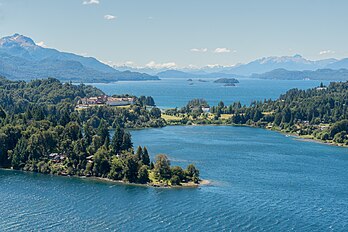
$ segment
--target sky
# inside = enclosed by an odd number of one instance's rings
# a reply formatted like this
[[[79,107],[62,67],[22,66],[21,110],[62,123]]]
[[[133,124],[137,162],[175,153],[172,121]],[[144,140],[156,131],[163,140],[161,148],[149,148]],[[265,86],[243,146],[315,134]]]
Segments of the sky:
[[[18,33],[30,37],[40,45],[86,56],[92,56],[106,63],[117,65],[127,65],[137,67],[200,67],[208,65],[233,65],[239,63],[246,63],[258,58],[270,56],[281,56],[299,54],[309,59],[316,60],[333,57],[338,59],[348,57],[348,12],[348,0],[342,0],[171,0],[13,0],[0,0],[0,37]]]

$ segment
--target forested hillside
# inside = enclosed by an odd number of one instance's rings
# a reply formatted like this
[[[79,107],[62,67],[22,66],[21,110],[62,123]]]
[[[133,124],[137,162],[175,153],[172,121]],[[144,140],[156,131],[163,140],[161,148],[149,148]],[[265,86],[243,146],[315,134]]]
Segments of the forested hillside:
[[[199,173],[192,164],[187,171],[177,167],[171,169],[169,159],[164,155],[158,156],[155,163],[151,163],[149,156],[145,148],[134,152],[131,136],[124,128],[157,127],[164,126],[165,122],[161,117],[161,111],[155,107],[150,110],[146,109],[145,102],[153,98],[147,97],[135,98],[135,104],[128,107],[97,106],[79,110],[75,109],[77,101],[82,97],[97,96],[105,93],[93,87],[82,85],[64,84],[55,79],[37,80],[28,83],[21,81],[15,82],[0,78],[0,167],[54,174],[69,175],[78,175],[102,177],[118,180],[141,183],[150,182],[150,172],[151,174],[151,182],[178,184],[191,181],[198,182]],[[115,127],[115,132],[111,139],[109,130]],[[152,99],[151,104],[155,104]]]
[[[307,90],[292,89],[285,94],[280,96],[279,100],[267,100],[263,102],[254,102],[248,107],[243,107],[239,104],[234,104],[229,107],[217,108],[216,111],[227,112],[233,114],[231,122],[235,124],[254,124],[260,126],[278,127],[282,130],[300,135],[306,135],[323,140],[332,140],[337,143],[348,144],[347,132],[348,128],[348,82],[331,83],[328,87],[321,85],[320,87]]]

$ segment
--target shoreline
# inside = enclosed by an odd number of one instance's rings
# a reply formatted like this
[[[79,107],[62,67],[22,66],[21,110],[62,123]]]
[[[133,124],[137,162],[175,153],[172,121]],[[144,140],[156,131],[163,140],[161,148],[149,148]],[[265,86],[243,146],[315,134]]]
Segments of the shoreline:
[[[176,189],[195,188],[199,188],[199,187],[211,185],[211,181],[207,180],[201,180],[200,183],[196,184],[192,182],[184,183],[181,184],[183,185],[176,185],[174,186],[162,184],[146,183],[148,184],[134,183],[127,182],[120,180],[114,180],[107,178],[91,176],[87,177],[88,176],[66,175],[48,174],[37,172],[26,171],[22,170],[18,170],[10,168],[6,168],[0,167],[0,170],[7,171],[19,172],[31,174],[38,174],[47,176],[62,177],[68,177],[77,178],[81,180],[87,180],[100,182],[118,184],[116,185],[133,186],[151,188],[155,188]]]
[[[344,148],[348,148],[348,145],[338,143],[334,142],[330,142],[331,140],[329,142],[322,140],[314,138],[307,138],[301,137],[301,136],[290,132],[286,132],[279,130],[270,128],[254,126],[255,125],[250,125],[230,124],[223,124],[225,123],[217,124],[213,123],[209,124],[198,124],[192,123],[191,125],[181,124],[172,124],[174,125],[169,124],[164,127],[169,126],[223,126],[242,127],[257,128],[276,132],[285,135],[292,136],[296,140],[304,142],[308,142],[317,143],[330,146],[340,147]]]
[[[201,180],[199,184],[196,184],[192,182],[184,183],[181,184],[183,185],[176,185],[174,186],[162,184],[146,183],[148,184],[134,183],[127,182],[120,180],[113,180],[108,178],[98,177],[90,176],[92,177],[80,176],[73,176],[71,177],[75,177],[86,180],[91,180],[109,183],[112,183],[121,185],[136,186],[140,187],[159,188],[171,189],[175,188],[179,189],[186,188],[198,188],[204,186],[210,185],[211,183],[211,181],[207,180]]]

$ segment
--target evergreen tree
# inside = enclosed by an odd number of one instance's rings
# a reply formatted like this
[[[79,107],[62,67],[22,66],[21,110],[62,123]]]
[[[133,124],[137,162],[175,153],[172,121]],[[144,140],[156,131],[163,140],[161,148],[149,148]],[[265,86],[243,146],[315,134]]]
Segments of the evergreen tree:
[[[143,152],[143,150],[141,146],[138,146],[136,153],[136,155],[138,159],[138,160],[142,160]]]
[[[121,150],[128,150],[133,148],[133,144],[131,140],[131,135],[128,131],[123,133],[122,142]]]
[[[145,165],[150,166],[150,159],[147,148],[145,146],[142,153],[142,155],[141,159],[143,164]]]
[[[115,152],[117,154],[121,151],[123,142],[123,133],[124,133],[122,129],[118,126],[117,126],[111,142],[111,146],[114,153]]]
[[[97,129],[97,134],[101,137],[103,145],[104,144],[106,144],[107,147],[109,144],[110,138],[108,125],[106,121],[105,120],[101,120],[99,125]]]
[[[139,183],[145,184],[149,182],[149,180],[148,167],[146,165],[142,165],[139,170],[138,172],[138,176],[137,178]]]
[[[169,180],[171,177],[170,162],[167,156],[163,154],[160,154],[156,156],[156,161],[154,167],[155,174],[158,179],[163,180]]]

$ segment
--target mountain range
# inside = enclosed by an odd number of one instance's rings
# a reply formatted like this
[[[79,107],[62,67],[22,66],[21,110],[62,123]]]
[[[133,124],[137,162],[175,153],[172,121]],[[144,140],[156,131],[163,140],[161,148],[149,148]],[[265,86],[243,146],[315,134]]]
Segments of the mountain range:
[[[247,77],[251,76],[255,77],[257,76],[252,74],[262,74],[270,72],[274,70],[281,69],[292,71],[313,71],[319,70],[318,71],[313,74],[322,72],[327,73],[329,72],[320,70],[331,69],[333,70],[348,69],[348,58],[340,60],[334,59],[333,58],[314,61],[306,59],[299,54],[292,56],[283,56],[279,57],[275,56],[261,58],[245,64],[240,64],[233,66],[223,66],[217,65],[211,66],[207,66],[200,68],[181,68],[175,69],[176,73],[172,70],[147,68],[135,68],[124,66],[115,66],[116,69],[136,71],[141,71],[149,74],[161,76],[164,78],[169,76],[172,77],[187,77],[189,74],[209,77],[214,74],[222,75],[223,74],[232,74],[240,77],[242,76]],[[337,72],[331,72],[332,75]]]
[[[231,73],[239,75],[244,75],[248,76],[254,74],[259,74],[271,71],[277,69],[285,69],[291,71],[317,70],[318,69],[328,68],[328,66],[333,65],[339,61],[335,59],[327,59],[315,61],[308,60],[297,54],[293,56],[271,57],[267,57],[255,60],[246,64],[242,64],[232,67],[228,68],[228,67],[223,70],[224,73]]]
[[[55,49],[42,47],[36,44],[31,38],[17,34],[1,38],[0,41],[0,75],[13,79],[30,80],[40,78],[54,77],[62,81],[85,82],[109,82],[127,80],[157,80],[160,78],[148,74],[128,71],[119,71],[103,63],[92,57],[86,57],[74,54],[73,53],[61,52]]]
[[[110,82],[130,80],[159,80],[159,78],[179,77],[186,78],[241,78],[246,77],[268,79],[290,79],[347,80],[348,58],[339,60],[335,59],[326,59],[314,61],[306,59],[300,55],[276,57],[277,56],[266,57],[252,61],[248,63],[231,66],[222,66],[218,65],[195,68],[157,69],[148,67],[142,68],[136,68],[124,66],[120,66],[112,67],[103,63],[92,57],[86,57],[78,55],[72,53],[62,52],[55,49],[43,47],[36,44],[31,38],[18,34],[0,38],[0,75],[15,80],[28,80],[40,78],[54,77],[62,81],[85,82]]]
[[[344,81],[348,80],[348,70],[346,69],[332,70],[334,69],[318,69],[314,71],[309,70],[301,71],[291,71],[284,69],[277,69],[261,74],[254,74],[250,76],[251,78],[266,79],[290,80],[323,80],[340,81]]]

